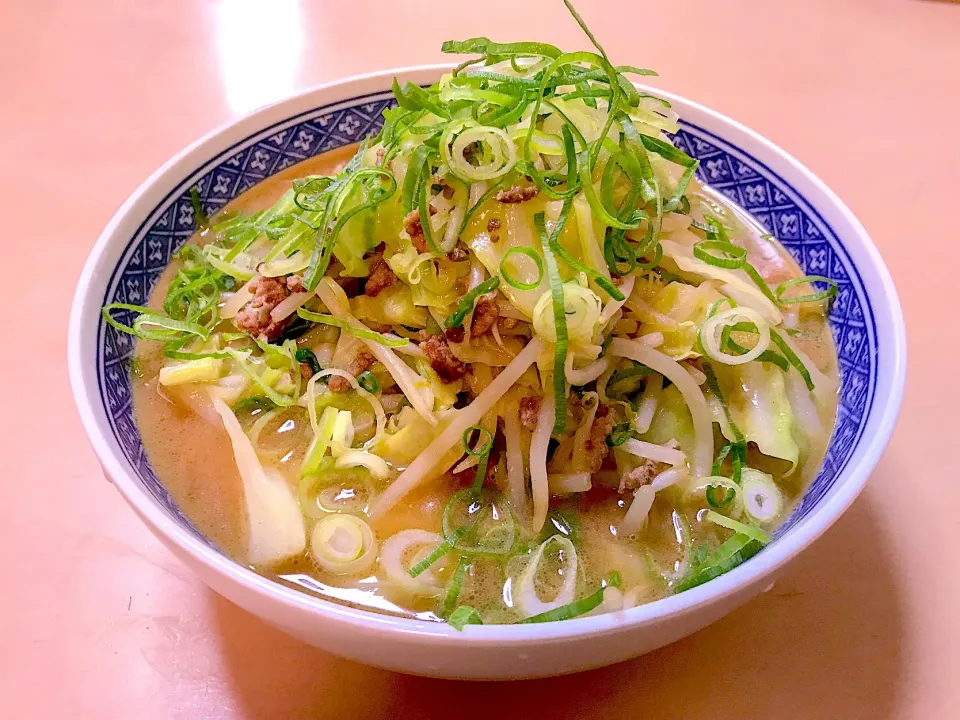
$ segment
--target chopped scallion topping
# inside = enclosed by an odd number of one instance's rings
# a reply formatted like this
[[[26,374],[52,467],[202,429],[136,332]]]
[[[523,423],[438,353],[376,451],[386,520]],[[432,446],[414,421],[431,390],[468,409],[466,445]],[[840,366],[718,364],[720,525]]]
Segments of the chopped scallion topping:
[[[553,377],[555,408],[554,434],[562,434],[566,426],[566,416],[567,412],[565,367],[568,341],[563,284],[560,277],[556,260],[553,254],[551,241],[547,235],[543,213],[537,213],[534,218],[535,226],[540,238],[548,276],[550,282],[556,337],[556,347]],[[559,221],[553,235],[558,236],[561,225]],[[565,200],[564,207],[569,214],[570,202]],[[560,217],[564,217],[562,210]]]
[[[500,263],[500,271],[504,281],[510,286],[516,289],[523,290],[532,290],[539,286],[542,280],[544,271],[543,262],[539,254],[531,248],[524,246],[518,246],[510,249],[503,256]],[[508,261],[513,255],[522,255],[530,259],[534,263],[537,270],[536,280],[532,282],[524,282],[519,280],[512,276],[509,266]]]
[[[468,606],[460,606],[453,611],[448,618],[447,623],[456,630],[462,631],[465,626],[471,624],[483,625],[483,620],[475,608]]]
[[[380,333],[360,328],[356,328],[347,320],[330,315],[318,313],[299,308],[297,312],[300,317],[310,322],[338,327],[353,336],[361,339],[374,341],[386,347],[402,347],[410,344],[409,339],[388,337]]]
[[[372,394],[378,393],[381,389],[380,382],[374,374],[368,370],[366,370],[358,376],[357,380],[360,387]]]
[[[783,282],[778,285],[774,292],[777,302],[782,305],[822,302],[831,299],[838,294],[838,282],[826,277],[817,275],[809,275]],[[814,283],[827,283],[827,288],[809,294],[785,297],[785,293],[790,289],[799,285],[811,284]]]
[[[525,619],[520,622],[525,623],[539,623],[565,620],[579,616],[589,612],[602,604],[604,593],[607,587],[620,587],[621,581],[619,573],[614,572],[609,579],[600,588],[590,595],[584,598]]]
[[[472,289],[463,296],[454,312],[448,315],[444,322],[447,329],[462,326],[467,314],[472,311],[476,300],[481,296],[494,291],[499,287],[500,278],[496,276],[489,278]]]

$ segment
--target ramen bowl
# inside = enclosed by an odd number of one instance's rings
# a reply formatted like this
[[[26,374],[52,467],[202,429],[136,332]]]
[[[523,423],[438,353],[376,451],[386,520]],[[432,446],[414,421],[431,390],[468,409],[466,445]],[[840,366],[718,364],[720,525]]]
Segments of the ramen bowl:
[[[807,274],[830,276],[840,289],[828,315],[839,359],[841,382],[837,423],[821,469],[793,513],[759,554],[726,574],[688,591],[628,610],[552,623],[468,626],[459,632],[446,624],[392,616],[346,606],[271,581],[225,555],[193,525],[167,493],[150,464],[133,413],[128,365],[134,349],[134,337],[107,331],[99,309],[108,302],[143,304],[174,253],[195,232],[190,188],[197,186],[205,209],[211,213],[266,178],[310,157],[350,144],[380,130],[383,109],[392,104],[392,78],[424,84],[435,82],[446,67],[430,66],[371,74],[318,87],[257,111],[202,138],[162,166],[124,203],[96,242],[78,283],[69,330],[69,366],[75,399],[86,431],[108,477],[153,533],[211,588],[255,615],[309,644],[360,662],[420,675],[481,679],[537,677],[568,673],[617,662],[663,646],[714,622],[767,587],[786,564],[832,525],[858,496],[888,441],[900,406],[905,376],[906,350],[902,314],[889,273],[863,227],[837,197],[807,169],[775,145],[740,124],[702,106],[661,91],[682,118],[675,144],[700,161],[700,178],[747,211],[781,242]]]

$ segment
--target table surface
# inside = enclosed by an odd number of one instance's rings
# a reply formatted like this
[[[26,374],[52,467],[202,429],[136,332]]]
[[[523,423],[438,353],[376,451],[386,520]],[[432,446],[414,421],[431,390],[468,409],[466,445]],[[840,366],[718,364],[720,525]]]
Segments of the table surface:
[[[402,676],[341,660],[291,640],[208,590],[150,536],[102,475],[73,409],[65,364],[66,324],[74,284],[94,239],[122,201],[153,169],[197,136],[249,110],[311,84],[384,68],[440,61],[441,40],[467,36],[545,40],[572,49],[586,44],[558,1],[408,2],[191,1],[131,2],[53,0],[4,3],[0,12],[0,179],[8,270],[0,288],[0,306],[23,316],[0,358],[3,449],[0,482],[0,552],[6,576],[0,596],[0,716],[7,718],[151,718],[462,717],[491,712],[519,717],[834,718],[940,718],[960,700],[960,567],[949,548],[956,547],[958,490],[956,470],[945,451],[955,448],[960,385],[948,378],[947,358],[960,350],[955,314],[956,203],[960,197],[960,4],[919,0],[757,0],[579,3],[614,60],[656,67],[659,86],[707,104],[755,129],[794,154],[842,196],[871,233],[893,274],[905,311],[911,348],[908,388],[897,432],[863,495],[839,522],[784,573],[774,589],[701,633],[634,661],[568,678],[478,686]]]

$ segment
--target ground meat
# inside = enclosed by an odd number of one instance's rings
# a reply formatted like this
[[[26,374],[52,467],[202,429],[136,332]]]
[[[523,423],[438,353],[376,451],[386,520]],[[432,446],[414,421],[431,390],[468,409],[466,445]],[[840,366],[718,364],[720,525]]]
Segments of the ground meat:
[[[303,381],[309,381],[313,375],[313,371],[311,367],[308,363],[300,363],[300,371]]]
[[[499,234],[494,233],[490,237],[491,242],[495,244],[499,242],[500,238]]]
[[[499,316],[499,310],[496,301],[488,295],[480,298],[474,307],[473,318],[471,328],[471,333],[473,337],[478,337],[490,331],[493,326],[496,322]]]
[[[447,341],[455,343],[462,343],[465,338],[465,330],[462,325],[455,327],[448,328],[444,331],[444,335]]]
[[[386,152],[385,148],[382,147],[377,149],[376,154],[376,166],[380,168],[383,164],[383,162]]]
[[[452,251],[448,254],[448,258],[454,262],[458,262],[466,260],[469,258],[469,250],[461,244],[457,244]]]
[[[539,194],[539,189],[535,186],[518,186],[498,191],[495,199],[502,203],[513,204],[524,202],[532,199]]]
[[[421,343],[420,347],[427,356],[433,369],[438,375],[442,381],[449,383],[463,378],[466,372],[466,365],[454,356],[445,339],[438,336],[432,336],[428,341]]]
[[[370,367],[376,360],[375,356],[365,350],[361,350],[357,354],[344,370],[356,378]],[[330,376],[328,386],[331,391],[340,393],[349,390],[352,386],[345,378],[338,376]]]
[[[520,421],[523,427],[531,431],[535,430],[537,425],[541,404],[541,398],[536,396],[530,396],[520,399],[519,410]]]
[[[487,228],[488,232],[494,232],[501,228],[501,221],[497,218],[491,218],[487,224]]]
[[[271,311],[290,295],[286,282],[281,278],[259,277],[252,288],[253,297],[236,315],[234,322],[238,329],[257,337],[264,337],[268,340],[274,339],[280,335],[286,327],[297,315],[291,315],[278,322],[274,322],[270,316]]]
[[[286,277],[286,286],[289,291],[296,293],[305,292],[306,290],[305,286],[304,286],[302,277],[298,275],[291,275]]]
[[[647,459],[638,467],[622,476],[619,484],[618,491],[621,494],[632,492],[644,485],[648,485],[658,473],[659,464],[654,461]]]
[[[616,425],[615,419],[606,406],[600,405],[597,410],[593,425],[588,439],[585,445],[585,463],[587,471],[594,473],[600,470],[604,460],[609,452],[609,448],[606,442],[607,437]]]
[[[429,251],[425,239],[418,209],[414,209],[404,217],[404,228],[409,236],[415,248],[421,253]],[[431,216],[436,214],[437,210],[433,206],[429,206],[429,212]]]
[[[515,328],[519,321],[515,318],[509,317],[505,317],[500,320],[501,329],[505,330],[509,330]]]
[[[372,269],[364,290],[365,294],[370,297],[375,297],[383,290],[393,285],[398,279],[386,263],[381,257],[377,257],[372,264]]]

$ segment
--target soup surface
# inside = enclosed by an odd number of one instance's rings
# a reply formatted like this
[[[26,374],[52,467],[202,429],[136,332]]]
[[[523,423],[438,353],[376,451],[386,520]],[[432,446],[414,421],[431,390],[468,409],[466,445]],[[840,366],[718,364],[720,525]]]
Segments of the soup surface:
[[[805,277],[780,245],[747,215],[693,177],[694,162],[667,141],[677,120],[660,101],[617,91],[583,66],[577,83],[543,80],[548,57],[487,55],[487,67],[448,76],[431,89],[397,88],[402,107],[387,112],[385,131],[371,141],[313,158],[264,181],[207,221],[198,208],[198,232],[159,281],[146,308],[107,306],[111,325],[139,336],[132,371],[136,417],[152,466],[184,513],[225,553],[272,579],[341,603],[454,624],[547,621],[625,609],[704,583],[755,555],[790,513],[820,466],[836,413],[837,365],[825,309],[837,286],[824,278]],[[502,116],[520,96],[529,105],[513,120]],[[547,84],[536,112],[533,88]]]

